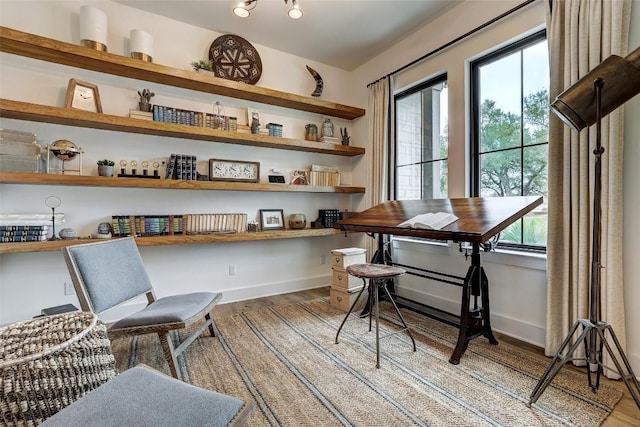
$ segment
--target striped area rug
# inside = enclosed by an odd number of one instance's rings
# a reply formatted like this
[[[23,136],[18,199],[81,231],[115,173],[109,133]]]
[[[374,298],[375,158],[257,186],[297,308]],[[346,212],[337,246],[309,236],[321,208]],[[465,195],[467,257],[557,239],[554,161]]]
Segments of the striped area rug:
[[[203,335],[188,348],[186,358],[181,358],[181,368],[191,384],[246,399],[252,399],[257,403],[247,425],[252,426],[595,426],[599,426],[622,396],[620,391],[604,384],[595,394],[587,385],[585,374],[565,367],[532,408],[527,408],[528,397],[550,360],[505,343],[493,346],[482,337],[471,342],[459,365],[452,365],[448,361],[457,337],[457,329],[411,312],[404,312],[419,347],[414,354],[407,333],[391,335],[381,340],[381,369],[375,369],[375,328],[368,333],[368,321],[353,314],[341,333],[339,345],[334,343],[335,334],[344,314],[330,306],[326,298],[314,301],[247,312],[217,319],[219,339]],[[112,342],[119,372],[142,362],[168,373],[157,336],[150,335],[140,338],[119,338]],[[382,324],[381,336],[398,328],[386,320]],[[393,319],[386,306],[383,312],[385,320]]]

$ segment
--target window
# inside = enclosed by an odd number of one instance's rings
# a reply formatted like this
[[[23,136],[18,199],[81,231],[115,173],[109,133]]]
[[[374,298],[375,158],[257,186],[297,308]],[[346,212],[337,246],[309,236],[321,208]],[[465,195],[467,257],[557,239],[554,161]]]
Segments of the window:
[[[472,133],[471,156],[472,162],[471,185],[473,196],[490,197],[541,195],[545,197],[544,204],[502,232],[499,245],[532,250],[544,250],[546,246],[547,230],[547,176],[549,99],[549,71],[546,32],[541,32],[471,63],[472,81]]]
[[[403,92],[395,95],[395,136],[393,178],[394,199],[398,200],[447,198],[447,163],[448,149],[447,126],[447,81],[444,75]]]

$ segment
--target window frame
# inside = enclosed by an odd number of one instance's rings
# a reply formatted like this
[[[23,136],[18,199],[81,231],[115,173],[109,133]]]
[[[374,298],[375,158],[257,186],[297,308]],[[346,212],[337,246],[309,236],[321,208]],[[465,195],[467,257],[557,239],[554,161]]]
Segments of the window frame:
[[[397,200],[398,189],[397,174],[397,170],[398,166],[397,162],[398,140],[397,107],[399,99],[418,93],[425,89],[429,88],[441,83],[448,84],[448,75],[446,71],[438,74],[426,80],[393,94],[393,138],[389,142],[390,149],[388,182],[389,184],[389,200]],[[449,158],[447,149],[447,157],[429,160],[421,163],[448,162]]]
[[[498,49],[470,62],[469,66],[470,72],[470,109],[469,184],[472,197],[480,197],[480,185],[481,161],[480,142],[479,109],[481,105],[480,94],[480,69],[482,65],[488,64],[547,39],[547,30],[543,29]],[[527,252],[546,253],[546,245],[530,245],[521,243],[499,242],[496,247],[506,249]],[[549,142],[523,145],[524,132],[521,132],[519,149],[521,165],[524,163],[524,148],[550,144]],[[521,128],[524,117],[522,110],[522,96],[521,99]],[[524,170],[521,166],[521,176]],[[521,85],[522,83],[522,68],[521,71]],[[507,149],[495,151],[506,151]]]

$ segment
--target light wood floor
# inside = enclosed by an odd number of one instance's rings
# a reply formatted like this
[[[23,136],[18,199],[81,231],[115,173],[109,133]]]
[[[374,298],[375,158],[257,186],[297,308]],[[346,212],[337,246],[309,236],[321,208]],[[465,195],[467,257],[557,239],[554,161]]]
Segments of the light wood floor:
[[[329,286],[316,289],[237,302],[225,304],[219,304],[214,311],[214,317],[219,317],[234,314],[239,312],[255,310],[278,305],[294,304],[300,302],[329,296]],[[623,398],[614,409],[612,413],[604,422],[601,426],[608,427],[635,427],[640,426],[640,410],[630,395],[628,390],[622,381],[613,381],[603,378],[603,383],[609,384],[618,388],[624,392]],[[539,354],[543,353],[542,349],[527,343],[496,333],[497,339],[516,345],[528,351]],[[578,369],[568,365],[562,369]],[[585,374],[585,382],[588,381]]]

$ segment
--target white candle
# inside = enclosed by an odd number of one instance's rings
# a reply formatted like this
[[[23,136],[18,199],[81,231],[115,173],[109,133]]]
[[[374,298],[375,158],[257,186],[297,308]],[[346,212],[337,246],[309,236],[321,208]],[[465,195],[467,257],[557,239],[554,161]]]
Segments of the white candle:
[[[87,5],[81,6],[80,13],[80,33],[81,43],[85,44],[85,40],[88,41],[98,43],[104,46],[104,50],[106,50],[107,38],[107,15],[99,9]]]
[[[130,32],[130,49],[132,58],[139,57],[143,60],[145,55],[152,59],[153,53],[153,40],[152,35],[144,31],[136,29],[132,29]],[[134,55],[136,54],[143,54],[141,55]]]

